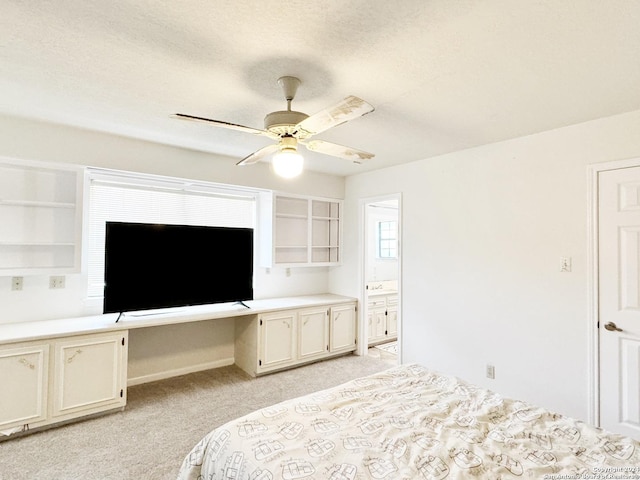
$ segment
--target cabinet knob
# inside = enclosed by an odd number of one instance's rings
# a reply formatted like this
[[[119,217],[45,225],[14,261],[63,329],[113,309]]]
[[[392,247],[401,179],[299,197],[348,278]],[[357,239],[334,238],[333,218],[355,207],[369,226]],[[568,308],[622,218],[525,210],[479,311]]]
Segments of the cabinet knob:
[[[67,359],[67,363],[72,363],[77,356],[82,353],[82,349],[78,349]]]
[[[35,365],[24,358],[21,358],[18,362],[32,370],[36,369],[35,368]]]

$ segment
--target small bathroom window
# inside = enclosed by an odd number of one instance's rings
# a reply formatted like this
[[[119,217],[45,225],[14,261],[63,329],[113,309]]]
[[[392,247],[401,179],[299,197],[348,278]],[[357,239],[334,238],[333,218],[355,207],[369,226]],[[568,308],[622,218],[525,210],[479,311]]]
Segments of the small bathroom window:
[[[379,221],[377,230],[378,236],[377,248],[378,258],[385,259],[393,259],[397,258],[397,221]]]

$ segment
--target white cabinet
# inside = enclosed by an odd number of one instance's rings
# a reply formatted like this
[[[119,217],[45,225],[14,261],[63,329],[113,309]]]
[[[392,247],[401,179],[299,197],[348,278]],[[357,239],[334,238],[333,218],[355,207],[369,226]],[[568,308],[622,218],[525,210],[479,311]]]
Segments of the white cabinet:
[[[235,325],[235,364],[251,375],[261,374],[356,350],[356,325],[355,302],[349,302],[302,308],[295,308],[238,318]]]
[[[397,294],[390,294],[388,295],[377,295],[369,297],[367,303],[368,345],[372,345],[387,341],[395,340],[397,337],[397,326],[398,322],[397,311],[397,306],[398,298]]]
[[[260,253],[261,264],[266,267],[277,266],[293,267],[298,266],[321,266],[336,265],[341,262],[341,246],[342,226],[341,222],[342,200],[275,194],[261,195],[261,230],[265,236],[261,240],[262,249]]]
[[[0,430],[17,430],[27,427],[31,429],[125,406],[126,400],[127,331],[101,334],[75,336],[10,345],[0,346]]]
[[[300,360],[309,360],[325,356],[329,348],[329,326],[328,309],[324,306],[315,308],[302,310],[298,312],[298,353],[297,358]]]
[[[386,299],[387,307],[387,320],[386,333],[388,337],[393,338],[397,338],[398,328],[398,298],[397,294],[395,295],[388,295]]]
[[[296,311],[283,311],[274,313],[260,315],[259,322],[259,345],[260,351],[259,366],[261,370],[267,370],[290,364],[295,360],[295,335]]]
[[[356,350],[356,304],[347,304],[346,305],[332,306],[330,310],[331,319],[330,321],[331,333],[330,352],[333,353]]]
[[[10,429],[27,424],[37,424],[47,419],[47,397],[49,354],[49,345],[40,343],[27,344],[0,348],[0,430]]]
[[[0,158],[0,275],[25,275],[78,272],[80,268],[83,175],[80,167],[64,167],[41,163],[16,161]]]
[[[126,403],[126,332],[124,333],[95,335],[75,337],[54,342],[55,358],[55,378],[53,392],[53,416],[73,415],[82,412],[123,407]]]

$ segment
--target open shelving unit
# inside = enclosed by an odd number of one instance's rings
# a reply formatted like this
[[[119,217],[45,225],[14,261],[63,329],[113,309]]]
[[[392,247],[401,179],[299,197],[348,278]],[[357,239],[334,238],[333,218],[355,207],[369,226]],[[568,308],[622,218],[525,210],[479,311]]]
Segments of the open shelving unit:
[[[29,275],[59,273],[71,273],[79,271],[82,209],[82,170],[77,167],[63,167],[31,162],[14,161],[9,159],[0,158],[0,275]]]
[[[311,199],[311,233],[312,237],[311,246],[311,263],[337,264],[340,260],[340,202],[327,200],[317,200]]]
[[[264,253],[262,264],[266,266],[282,266],[286,267],[301,266],[327,266],[336,265],[341,262],[341,220],[342,200],[279,194],[273,194],[267,201],[271,201],[271,209],[266,209],[268,218],[267,225],[271,224],[271,248]]]
[[[301,264],[308,263],[308,248],[309,238],[307,225],[309,220],[308,204],[308,200],[301,198],[286,197],[277,195],[275,198],[274,237],[274,263],[279,264]]]

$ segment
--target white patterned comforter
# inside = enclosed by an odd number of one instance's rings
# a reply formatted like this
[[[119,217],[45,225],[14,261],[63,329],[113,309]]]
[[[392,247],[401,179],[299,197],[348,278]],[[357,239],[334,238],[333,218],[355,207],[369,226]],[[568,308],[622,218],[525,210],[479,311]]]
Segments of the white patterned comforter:
[[[178,480],[294,480],[469,479],[640,478],[640,443],[625,437],[609,434],[580,422],[473,386],[453,377],[434,373],[421,366],[413,364],[393,368],[384,372],[354,380],[343,385],[262,409],[217,428],[200,441],[185,458],[179,474]]]

